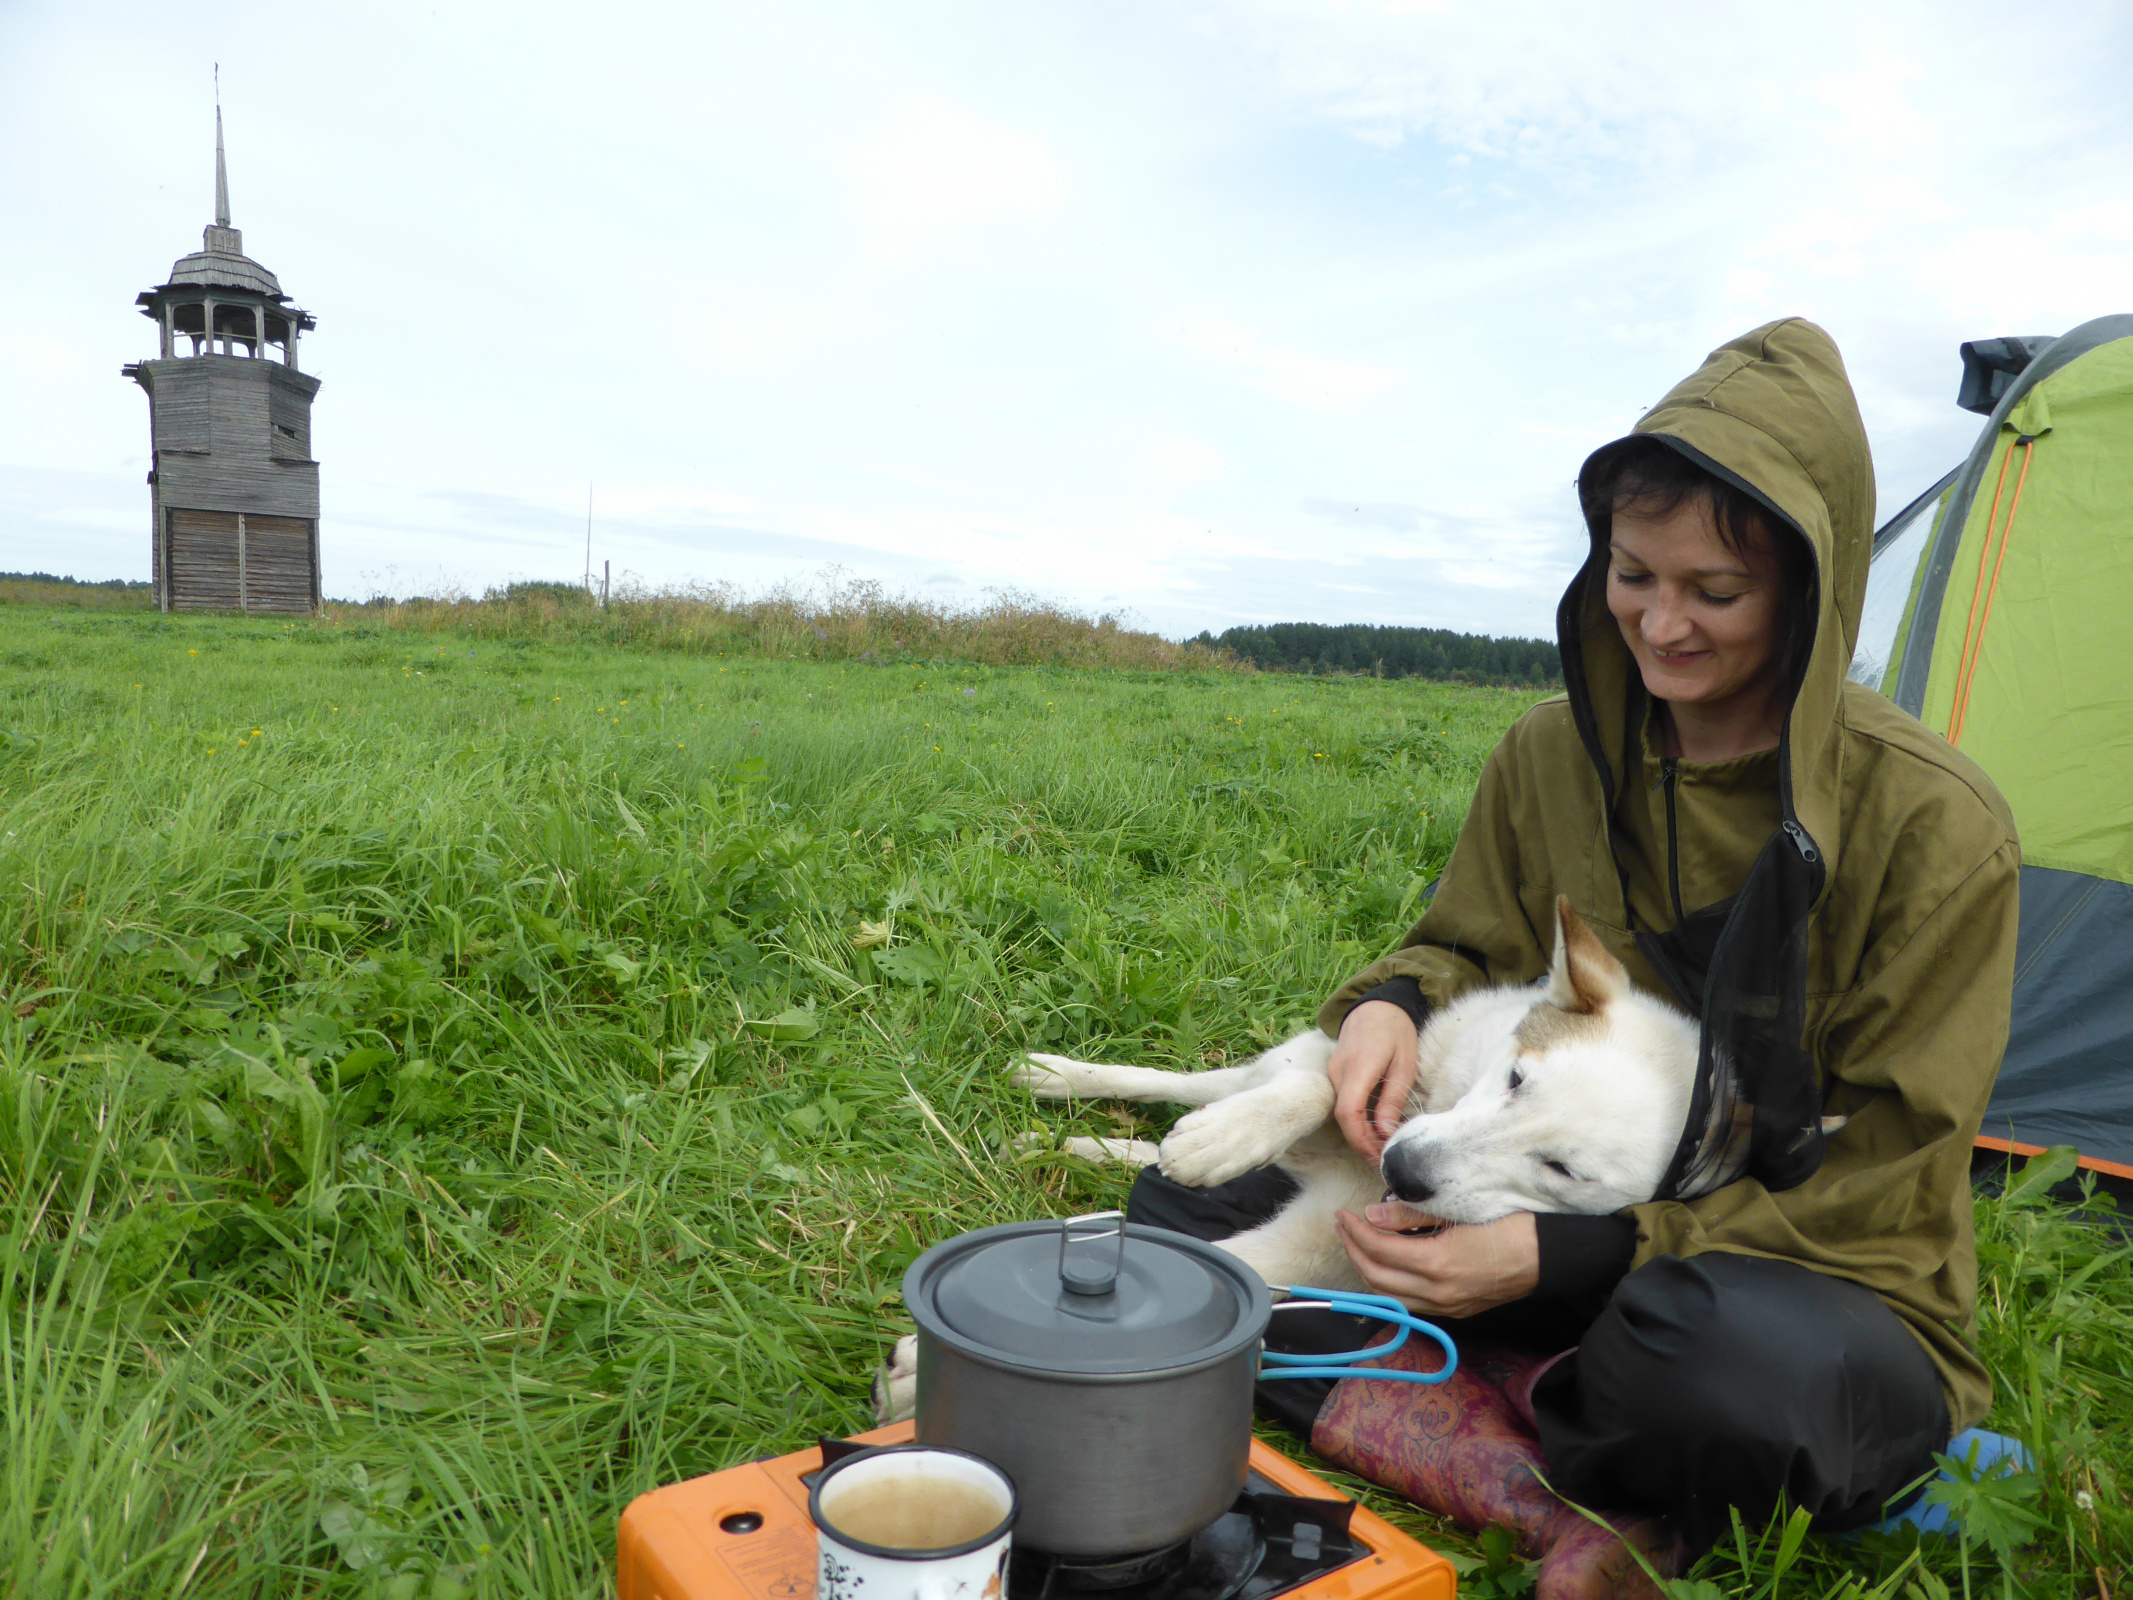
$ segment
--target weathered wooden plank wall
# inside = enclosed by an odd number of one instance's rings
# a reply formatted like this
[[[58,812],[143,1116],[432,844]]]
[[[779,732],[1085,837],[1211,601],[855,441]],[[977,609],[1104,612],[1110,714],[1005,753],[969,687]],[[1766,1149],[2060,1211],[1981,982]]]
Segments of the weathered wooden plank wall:
[[[198,363],[173,360],[151,364],[172,370],[155,374],[151,391],[154,445],[160,450],[209,452],[213,450],[209,374]]]
[[[167,514],[169,604],[172,610],[242,610],[250,612],[306,613],[318,603],[313,524],[308,520],[244,514],[219,511],[174,507]]]
[[[169,556],[169,605],[172,610],[235,610],[241,608],[238,575],[238,529],[236,513],[172,507],[167,513]]]
[[[244,580],[246,610],[305,613],[314,605],[311,548],[311,525],[307,520],[248,514],[245,518],[245,557]]]
[[[158,499],[164,507],[209,508],[315,520],[319,513],[317,464],[310,456],[309,406],[320,380],[277,363],[238,357],[202,356],[143,362],[139,367],[151,396],[157,454]]]

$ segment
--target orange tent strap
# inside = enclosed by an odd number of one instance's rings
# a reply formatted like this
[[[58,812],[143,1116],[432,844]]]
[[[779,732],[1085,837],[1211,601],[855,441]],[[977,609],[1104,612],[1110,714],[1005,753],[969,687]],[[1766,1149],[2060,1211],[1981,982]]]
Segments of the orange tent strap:
[[[1986,584],[1986,565],[1990,556],[2005,480],[2015,447],[2011,444],[2003,457],[1981,544],[1979,561],[1960,651],[1947,733],[1952,744],[1958,736],[1961,708],[1965,702],[1973,659],[1971,653],[1978,607]]]
[[[1959,742],[1962,729],[1961,723],[1966,721],[1971,688],[1993,606],[2004,561],[2011,542],[2011,534],[2028,473],[2034,457],[2035,438],[2020,441],[2024,450],[2024,461],[2001,533],[2000,544],[1979,622],[1977,636],[1971,659],[1971,673],[1963,688],[1959,716],[1961,720],[1951,733],[1950,744]]]
[[[2010,1155],[2033,1157],[2044,1154],[2046,1147],[1980,1134],[1973,1140],[1976,1147]],[[2133,1167],[2093,1157],[2079,1156],[2077,1162],[2077,1167],[2120,1179],[2133,1180]]]

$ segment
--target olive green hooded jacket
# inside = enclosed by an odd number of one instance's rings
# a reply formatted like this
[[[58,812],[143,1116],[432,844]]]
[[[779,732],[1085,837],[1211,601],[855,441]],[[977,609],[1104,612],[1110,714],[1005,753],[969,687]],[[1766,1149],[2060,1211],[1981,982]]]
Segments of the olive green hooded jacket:
[[[1570,694],[1538,705],[1508,732],[1487,761],[1464,828],[1427,912],[1396,952],[1347,980],[1320,1011],[1320,1026],[1333,1034],[1357,998],[1391,977],[1412,975],[1433,1007],[1481,984],[1533,981],[1550,963],[1554,897],[1561,892],[1644,988],[1665,995],[1669,984],[1649,956],[1651,934],[1711,920],[1789,840],[1809,865],[1796,900],[1806,931],[1784,1011],[1802,1024],[1790,1071],[1822,1112],[1850,1119],[1821,1149],[1795,1147],[1708,1194],[1635,1206],[1637,1267],[1655,1256],[1724,1251],[1793,1261],[1875,1290],[1922,1340],[1942,1375],[1955,1430],[1977,1422],[1990,1404],[1991,1381],[1971,1347],[1977,1292],[1968,1160],[2008,1034],[2020,856],[2011,813],[1992,783],[1963,755],[1877,694],[1847,681],[1870,556],[1873,497],[1868,443],[1839,354],[1821,328],[1792,319],[1758,328],[1718,349],[1637,425],[1759,497],[1812,548],[1816,593],[1793,600],[1798,683],[1780,750],[1711,764],[1661,758],[1640,676],[1605,603],[1607,518],[1558,615]]]

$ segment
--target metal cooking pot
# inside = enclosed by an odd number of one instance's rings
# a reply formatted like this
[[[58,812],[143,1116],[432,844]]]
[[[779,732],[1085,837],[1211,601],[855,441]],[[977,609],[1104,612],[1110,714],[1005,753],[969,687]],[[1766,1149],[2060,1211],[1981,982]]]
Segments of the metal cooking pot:
[[[1245,1485],[1258,1347],[1270,1319],[1269,1289],[1248,1266],[1210,1245],[1166,1230],[1127,1223],[1114,1211],[1065,1220],[1008,1224],[967,1233],[931,1248],[907,1269],[901,1292],[918,1325],[917,1440],[972,1452],[1004,1468],[1016,1483],[1022,1508],[1016,1546],[1067,1557],[1109,1557],[1160,1549],[1186,1539],[1227,1511]]]

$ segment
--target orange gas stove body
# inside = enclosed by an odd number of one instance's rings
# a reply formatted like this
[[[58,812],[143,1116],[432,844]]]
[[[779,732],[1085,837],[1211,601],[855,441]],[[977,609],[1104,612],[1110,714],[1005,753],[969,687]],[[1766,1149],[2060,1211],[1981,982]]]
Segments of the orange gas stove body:
[[[813,1600],[818,1542],[807,1512],[808,1490],[802,1479],[821,1467],[821,1450],[810,1449],[678,1483],[640,1496],[624,1511],[618,1537],[619,1600]],[[1456,1600],[1456,1573],[1447,1560],[1359,1505],[1353,1512],[1348,1533],[1365,1549],[1359,1558],[1289,1592],[1311,1600]],[[1341,1499],[1334,1490],[1257,1438],[1250,1449],[1249,1468],[1284,1492],[1307,1498]],[[857,1436],[866,1445],[909,1442],[915,1430],[909,1421]]]

